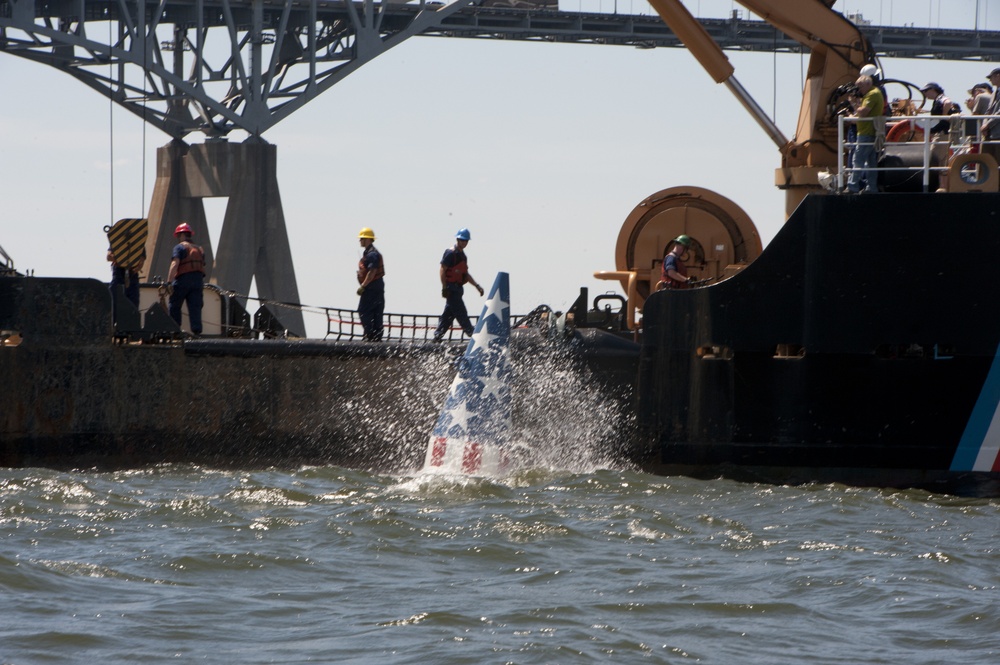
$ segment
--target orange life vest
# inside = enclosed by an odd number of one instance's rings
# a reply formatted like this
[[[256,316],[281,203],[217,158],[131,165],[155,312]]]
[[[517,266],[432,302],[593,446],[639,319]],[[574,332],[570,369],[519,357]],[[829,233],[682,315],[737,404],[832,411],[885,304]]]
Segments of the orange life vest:
[[[381,253],[372,246],[369,247],[378,255],[378,266],[373,271],[373,282],[381,278],[385,275],[384,262]],[[358,267],[357,276],[359,284],[363,284],[366,277],[367,277],[369,270],[365,263],[365,258],[369,252],[366,250],[359,262]]]
[[[445,282],[451,284],[465,284],[468,280],[467,274],[468,272],[467,260],[463,250],[454,249],[451,256],[456,260],[456,264],[449,266],[445,265]]]
[[[187,241],[179,243],[184,246],[187,252],[184,258],[179,261],[177,271],[175,276],[179,277],[184,274],[196,272],[200,273],[204,275],[205,260],[204,259],[204,253],[201,247]]]
[[[674,279],[668,275],[667,259],[670,255],[664,258],[661,271],[661,282],[664,288],[678,289],[681,288],[689,288],[689,284]],[[686,267],[679,257],[675,257],[673,270],[686,277],[687,273]]]

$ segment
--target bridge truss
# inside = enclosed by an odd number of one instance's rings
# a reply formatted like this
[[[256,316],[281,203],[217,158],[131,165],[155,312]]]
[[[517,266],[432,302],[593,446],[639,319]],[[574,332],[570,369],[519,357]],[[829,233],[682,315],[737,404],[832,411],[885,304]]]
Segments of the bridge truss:
[[[256,137],[377,56],[412,36],[426,36],[622,45],[646,48],[683,46],[659,17],[474,6],[480,0],[455,0],[447,4],[325,0],[0,0],[0,50],[63,70],[176,139],[198,132],[210,137],[226,136],[237,127]],[[889,27],[865,28],[878,52],[887,56],[1000,60],[1000,33]],[[725,49],[799,52],[802,48],[763,21],[733,18],[701,20],[711,36]]]

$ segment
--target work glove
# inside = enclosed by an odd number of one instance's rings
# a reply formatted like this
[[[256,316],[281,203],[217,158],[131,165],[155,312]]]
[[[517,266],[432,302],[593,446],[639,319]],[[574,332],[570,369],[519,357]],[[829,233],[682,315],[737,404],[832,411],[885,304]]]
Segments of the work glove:
[[[173,288],[172,284],[168,283],[164,285],[164,291],[167,296],[173,295],[172,294],[174,289]]]
[[[365,287],[361,286],[357,289],[357,295],[359,295],[359,296],[363,294],[365,290]]]
[[[484,295],[484,289],[478,284],[476,284],[475,287],[478,291],[481,297],[482,296]]]
[[[446,299],[448,298],[448,291],[447,287],[443,287],[441,293],[442,297]]]

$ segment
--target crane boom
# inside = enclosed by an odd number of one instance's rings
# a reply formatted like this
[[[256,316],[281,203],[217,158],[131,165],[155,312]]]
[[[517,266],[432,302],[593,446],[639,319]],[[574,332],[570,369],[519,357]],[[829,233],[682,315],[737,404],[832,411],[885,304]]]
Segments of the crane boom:
[[[717,83],[725,84],[777,145],[781,150],[789,141],[769,116],[761,108],[734,76],[734,69],[725,54],[699,22],[691,15],[683,4],[674,0],[649,0],[650,4],[654,7],[667,24]]]
[[[837,166],[836,123],[827,106],[832,93],[840,86],[855,81],[861,66],[876,59],[870,42],[856,26],[832,8],[836,0],[736,0],[743,6],[811,51],[795,135],[779,147],[782,161],[775,177],[776,186],[786,191],[786,214],[790,214],[808,192],[820,190],[816,174]],[[727,85],[776,142],[782,134],[759,108],[733,77],[734,69],[720,48],[688,11],[680,0],[648,0],[664,21],[716,81]]]

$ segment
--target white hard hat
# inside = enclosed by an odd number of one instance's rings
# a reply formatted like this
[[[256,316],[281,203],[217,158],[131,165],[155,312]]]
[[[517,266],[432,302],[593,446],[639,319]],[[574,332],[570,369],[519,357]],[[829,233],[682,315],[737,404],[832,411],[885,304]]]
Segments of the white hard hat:
[[[867,64],[860,69],[860,75],[865,76],[876,77],[880,75],[880,71],[875,65],[871,64]]]

